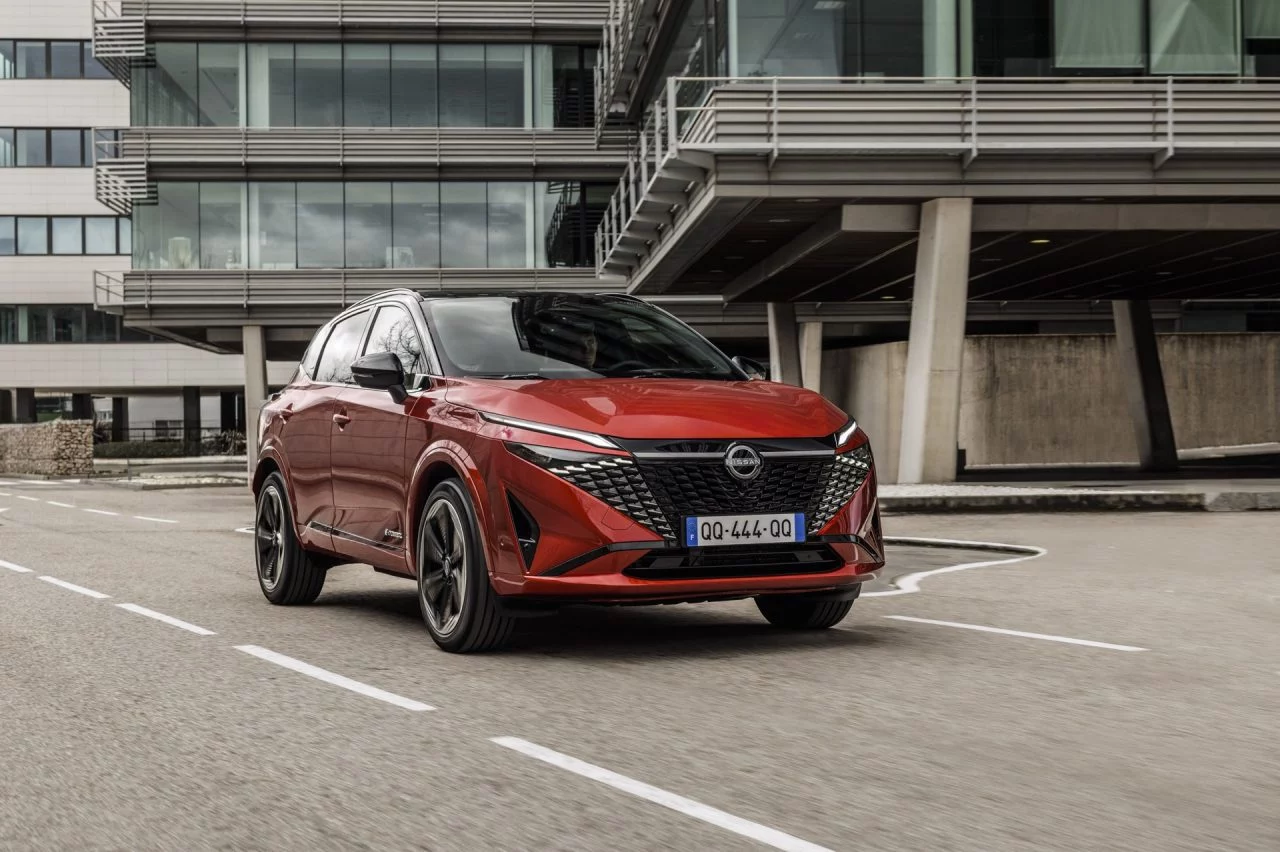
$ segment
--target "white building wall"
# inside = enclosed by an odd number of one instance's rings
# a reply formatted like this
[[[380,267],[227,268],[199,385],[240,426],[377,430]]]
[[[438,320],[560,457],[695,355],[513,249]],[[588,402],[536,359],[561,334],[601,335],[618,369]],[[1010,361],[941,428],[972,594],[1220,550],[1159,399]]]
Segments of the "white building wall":
[[[123,271],[130,267],[130,258],[126,256],[42,256],[20,257],[0,256],[0,304],[79,304],[90,305],[94,303],[94,271]]]
[[[0,215],[119,215],[95,199],[93,168],[6,168],[0,168]],[[9,126],[9,117],[3,107],[3,100],[0,96],[0,126]],[[5,85],[0,83],[0,93]],[[60,126],[54,124],[40,126]]]
[[[129,126],[129,90],[114,79],[17,79],[0,81],[0,126],[121,128]],[[0,11],[7,8],[8,0],[0,0]],[[2,34],[7,38],[9,34],[5,27]],[[77,37],[88,38],[87,32]]]
[[[0,7],[4,11],[4,38],[61,39],[89,39],[92,33],[92,0],[1,0]]]
[[[240,390],[244,383],[243,357],[236,355],[220,355],[174,343],[85,343],[81,344],[42,344],[0,345],[0,387],[32,387],[42,391],[124,393],[141,391],[178,393],[183,386],[196,386],[212,390]],[[297,364],[282,362],[268,362],[268,375],[270,384],[283,385],[289,380]]]

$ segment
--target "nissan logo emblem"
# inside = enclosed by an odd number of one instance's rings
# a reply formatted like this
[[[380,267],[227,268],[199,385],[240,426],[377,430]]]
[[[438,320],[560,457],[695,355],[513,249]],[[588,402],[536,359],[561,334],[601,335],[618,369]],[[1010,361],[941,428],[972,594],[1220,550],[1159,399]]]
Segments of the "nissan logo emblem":
[[[761,472],[763,468],[763,461],[758,452],[748,445],[742,444],[733,444],[726,451],[724,461],[727,470],[737,480],[747,482],[755,479]]]

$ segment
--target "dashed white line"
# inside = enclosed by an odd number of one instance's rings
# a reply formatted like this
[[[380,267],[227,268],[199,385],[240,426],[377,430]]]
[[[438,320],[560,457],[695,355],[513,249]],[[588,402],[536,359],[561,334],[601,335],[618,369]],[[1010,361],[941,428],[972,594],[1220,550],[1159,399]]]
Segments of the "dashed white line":
[[[0,507],[0,514],[9,510],[9,507]]]
[[[240,645],[236,649],[269,662],[347,690],[409,710],[417,712],[435,710],[432,706],[379,689],[259,646]]]
[[[1001,543],[913,537],[885,537],[886,543],[897,545],[931,547],[964,548],[1001,550],[1016,554],[1010,558],[968,563],[908,574],[893,580],[894,589],[874,592],[862,592],[861,597],[873,597],[894,596],[919,592],[921,581],[928,577],[942,574],[994,566],[1013,564],[1038,558],[1048,553],[1047,549],[1025,545],[1013,545]]]
[[[902,621],[971,630],[982,632],[1026,638],[1043,640],[1088,647],[1129,652],[1140,652],[1149,650],[1141,647],[1116,644],[1059,636],[1011,630],[986,626],[894,615],[889,615],[884,618]]]
[[[555,751],[522,739],[511,737],[491,738],[491,742],[622,791],[774,848],[791,852],[831,852],[825,848],[774,829],[733,815],[701,803]]]
[[[40,502],[39,498],[23,495],[16,495],[16,499],[24,500],[31,502]]]
[[[0,497],[11,497],[12,495],[8,492],[0,492]]]
[[[174,627],[182,629],[201,636],[209,636],[216,635],[215,632],[132,603],[116,604],[117,607],[130,612],[159,621]]]
[[[33,570],[17,564],[3,560],[0,560],[0,567],[4,568],[17,573],[34,573]]]
[[[42,575],[38,579],[77,593],[96,599],[106,599],[111,597],[109,595],[46,575]]]
[[[83,511],[90,513],[106,516],[118,516],[118,512],[91,508],[84,508]]]
[[[250,527],[245,527],[241,528],[234,529],[235,532],[253,535],[255,532],[254,528]]]
[[[73,505],[57,501],[48,500],[44,501],[49,505],[51,505],[59,507],[72,509],[77,508]]]
[[[174,524],[178,523],[178,521],[147,516],[131,516],[135,519],[145,521],[170,524]]]

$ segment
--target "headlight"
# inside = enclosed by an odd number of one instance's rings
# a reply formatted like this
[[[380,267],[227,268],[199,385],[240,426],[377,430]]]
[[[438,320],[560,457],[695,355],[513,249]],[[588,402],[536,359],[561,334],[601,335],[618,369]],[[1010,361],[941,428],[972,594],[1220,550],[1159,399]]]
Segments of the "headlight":
[[[553,435],[580,441],[589,445],[605,449],[620,449],[616,443],[604,436],[597,434],[548,424],[544,424],[495,414],[487,412],[480,412],[480,416],[486,421],[519,429]]]
[[[514,455],[524,460],[560,475],[588,470],[594,465],[598,465],[602,462],[616,461],[625,457],[563,449],[551,447],[513,442],[505,442],[506,448]]]

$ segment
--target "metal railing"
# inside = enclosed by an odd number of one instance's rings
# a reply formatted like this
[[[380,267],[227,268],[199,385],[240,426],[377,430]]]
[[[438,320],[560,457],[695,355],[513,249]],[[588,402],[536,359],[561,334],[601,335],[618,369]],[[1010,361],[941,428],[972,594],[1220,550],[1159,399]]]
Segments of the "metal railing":
[[[645,114],[636,144],[595,238],[599,271],[633,269],[646,246],[669,229],[705,176],[701,168],[716,155],[766,156],[771,166],[780,157],[942,157],[959,159],[966,168],[978,157],[1037,154],[1150,156],[1157,170],[1179,155],[1280,154],[1280,81],[1245,78],[982,79],[978,78],[877,79],[855,78],[669,78],[665,90]]]
[[[671,0],[609,0],[609,7],[601,35],[601,43],[595,70],[596,118],[596,129],[602,132],[610,120],[629,105],[639,78],[651,57],[648,50],[668,11],[676,4]]]

